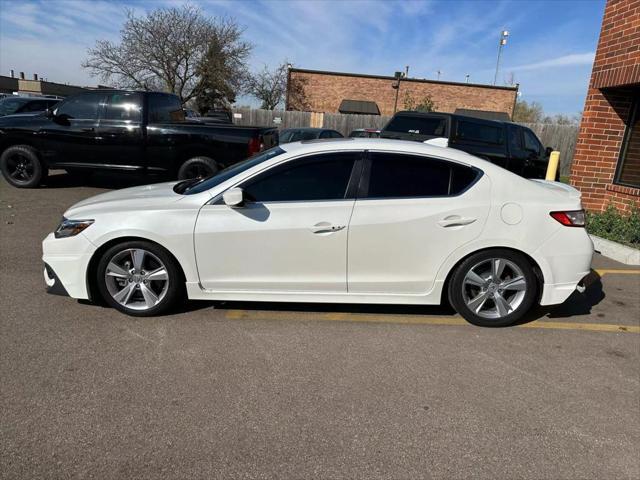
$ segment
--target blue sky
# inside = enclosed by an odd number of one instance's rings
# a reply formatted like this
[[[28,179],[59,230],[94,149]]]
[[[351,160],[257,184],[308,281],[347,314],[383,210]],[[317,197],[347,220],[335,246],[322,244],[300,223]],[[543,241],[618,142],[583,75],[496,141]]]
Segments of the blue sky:
[[[463,81],[467,73],[473,83],[491,83],[494,76],[498,39],[501,30],[508,29],[511,35],[504,50],[499,83],[506,83],[512,74],[521,87],[522,99],[540,101],[548,114],[564,113],[574,114],[582,109],[604,8],[604,0],[472,1],[426,1],[310,0],[302,1],[213,0],[209,1],[191,1],[211,16],[232,16],[246,28],[246,39],[255,44],[250,63],[251,70],[259,70],[266,64],[272,67],[286,58],[297,67],[387,75],[410,65],[410,76],[435,79],[440,69],[442,80]],[[0,0],[0,74],[7,75],[10,69],[38,74],[52,81],[93,86],[99,82],[80,67],[88,49],[99,39],[117,40],[127,5],[140,14],[156,8],[183,4],[182,0],[134,1],[43,0]]]

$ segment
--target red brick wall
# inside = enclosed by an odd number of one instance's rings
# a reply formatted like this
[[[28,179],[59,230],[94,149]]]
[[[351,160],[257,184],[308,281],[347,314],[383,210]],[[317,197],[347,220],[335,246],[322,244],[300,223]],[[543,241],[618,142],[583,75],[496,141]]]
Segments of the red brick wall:
[[[393,115],[396,91],[392,86],[397,82],[393,79],[347,75],[320,73],[292,70],[290,74],[292,82],[296,82],[303,87],[308,111],[337,113],[342,99],[376,101],[382,115]],[[516,88],[497,88],[489,86],[478,86],[471,84],[453,84],[441,82],[430,82],[406,80],[401,82],[398,97],[398,110],[403,110],[405,97],[408,93],[417,104],[428,94],[433,101],[437,111],[452,112],[459,108],[505,112],[512,115],[516,94]]]
[[[614,184],[614,177],[633,98],[640,95],[640,0],[609,0],[606,4],[602,27],[573,162],[571,177],[571,183],[582,191],[585,208],[595,211],[601,211],[610,203],[624,211],[628,210],[630,204],[640,204],[640,189],[627,187]]]

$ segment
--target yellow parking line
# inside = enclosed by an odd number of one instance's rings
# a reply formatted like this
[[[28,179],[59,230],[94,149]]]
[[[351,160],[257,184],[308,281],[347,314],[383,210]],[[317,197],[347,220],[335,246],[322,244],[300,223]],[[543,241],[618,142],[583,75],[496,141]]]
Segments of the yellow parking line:
[[[595,269],[596,273],[601,276],[603,276],[606,274],[620,274],[635,275],[639,275],[640,273],[640,269]]]
[[[468,326],[471,325],[460,317],[454,316],[450,317],[436,316],[371,314],[336,312],[294,312],[272,311],[227,310],[226,318],[232,320],[300,320],[375,323],[400,324],[429,325]],[[543,321],[538,320],[517,326],[515,328],[575,330],[605,332],[640,333],[640,326],[590,323]]]

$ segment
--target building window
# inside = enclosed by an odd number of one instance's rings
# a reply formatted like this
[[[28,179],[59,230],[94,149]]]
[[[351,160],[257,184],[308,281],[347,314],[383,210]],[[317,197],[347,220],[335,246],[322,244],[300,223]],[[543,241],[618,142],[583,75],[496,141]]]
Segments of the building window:
[[[615,178],[615,183],[640,189],[640,100],[636,99],[632,106],[628,124],[625,133]]]

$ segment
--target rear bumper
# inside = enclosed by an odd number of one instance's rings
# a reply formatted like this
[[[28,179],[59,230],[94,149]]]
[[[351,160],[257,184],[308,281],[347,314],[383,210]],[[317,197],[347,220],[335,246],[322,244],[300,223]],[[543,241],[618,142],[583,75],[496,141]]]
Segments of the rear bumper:
[[[543,270],[544,282],[543,289],[539,305],[551,305],[563,303],[589,275],[591,271],[591,264],[594,251],[593,244],[586,231],[582,228],[563,227],[548,241],[536,251],[536,257],[544,259],[545,265],[540,265]]]
[[[68,296],[78,299],[88,299],[89,297],[86,279],[88,265],[96,248],[83,234],[57,240],[51,232],[43,241],[43,260],[45,264],[44,278],[48,293]]]

